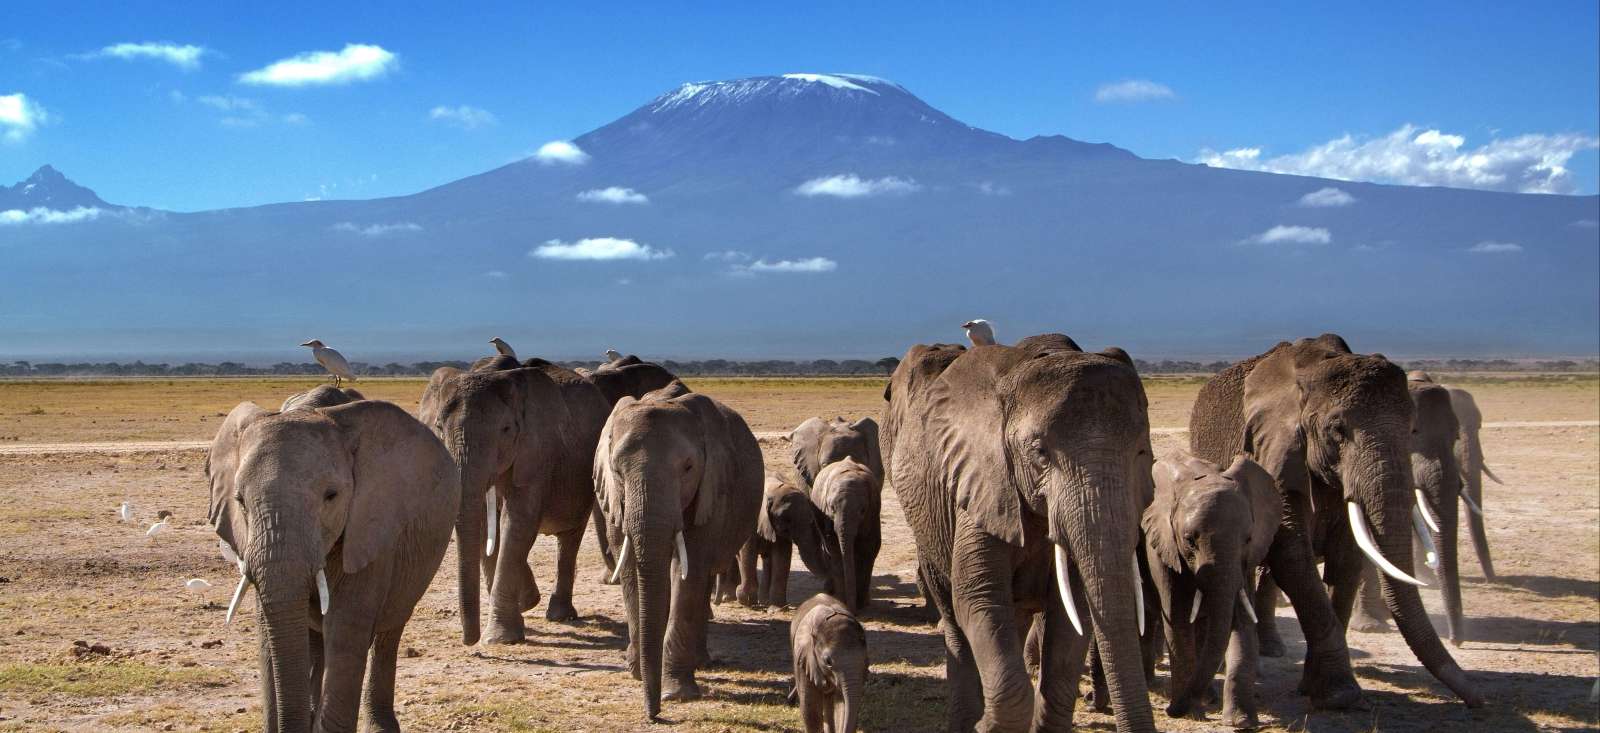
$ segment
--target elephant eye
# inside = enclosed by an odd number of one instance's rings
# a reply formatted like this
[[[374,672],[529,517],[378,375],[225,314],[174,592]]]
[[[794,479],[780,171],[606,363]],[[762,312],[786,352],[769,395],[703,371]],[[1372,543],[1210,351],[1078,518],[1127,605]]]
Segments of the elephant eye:
[[[324,496],[324,500],[330,502],[334,500],[337,496],[337,490],[328,490]]]
[[[1335,418],[1329,422],[1328,430],[1330,437],[1335,441],[1341,443],[1346,442],[1349,438],[1349,432],[1347,427],[1342,420]]]
[[[823,660],[825,665],[830,668],[830,669],[834,667],[834,661],[831,655],[825,655]]]

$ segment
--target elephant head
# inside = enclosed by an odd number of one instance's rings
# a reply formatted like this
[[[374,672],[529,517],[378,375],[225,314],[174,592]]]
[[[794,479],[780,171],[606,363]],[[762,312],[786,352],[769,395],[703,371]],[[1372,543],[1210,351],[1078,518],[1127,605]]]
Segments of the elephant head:
[[[825,594],[818,594],[798,608],[791,623],[790,635],[796,686],[806,686],[823,696],[836,700],[829,730],[846,733],[856,730],[864,694],[868,663],[865,631],[859,621],[840,600]]]
[[[1416,501],[1413,519],[1414,529],[1429,554],[1440,584],[1445,605],[1448,630],[1452,642],[1458,646],[1464,638],[1464,619],[1461,598],[1457,544],[1459,524],[1458,496],[1461,492],[1462,478],[1456,455],[1456,441],[1460,429],[1447,388],[1426,379],[1408,379],[1408,387],[1415,409],[1415,415],[1411,430],[1411,462]]]
[[[824,517],[819,514],[804,491],[776,476],[767,475],[761,508],[758,514],[756,529],[757,535],[768,542],[792,542],[799,551],[802,561],[812,573],[832,578],[842,573],[837,557],[830,554],[832,550],[825,541]]]
[[[850,422],[841,417],[826,421],[816,416],[803,422],[788,435],[791,445],[791,461],[807,485],[814,485],[821,470],[828,465],[848,457],[863,465],[882,481],[884,468],[879,446],[879,431],[877,422],[869,417]]]
[[[441,492],[454,502],[459,488],[449,456],[431,433],[402,409],[388,402],[361,401],[327,408],[268,413],[249,401],[236,406],[220,427],[204,466],[210,486],[210,518],[219,536],[240,556],[243,581],[233,600],[236,606],[247,583],[257,590],[265,652],[272,679],[273,698],[263,701],[269,717],[285,730],[310,730],[312,697],[308,637],[312,596],[320,595],[322,614],[339,611],[338,581],[404,549],[396,546],[408,519],[438,504]]]
[[[1109,690],[1119,728],[1147,729],[1152,726],[1140,646],[1140,572],[1136,561],[1140,516],[1152,479],[1147,400],[1137,372],[1121,353],[1093,354],[1064,349],[1039,351],[999,346],[981,346],[960,355],[926,388],[927,424],[935,481],[953,492],[956,505],[977,529],[1015,548],[1050,547],[1054,557],[1056,584],[1070,617],[1078,617],[1069,575],[1080,577],[1101,656],[1105,660]],[[891,389],[901,388],[899,373]]]
[[[1465,675],[1442,645],[1425,612],[1411,570],[1412,509],[1416,505],[1410,452],[1414,406],[1407,390],[1405,372],[1382,356],[1354,354],[1340,337],[1331,334],[1280,345],[1262,356],[1243,381],[1244,450],[1278,479],[1281,491],[1311,495],[1313,486],[1327,487],[1323,495],[1336,495],[1341,506],[1317,507],[1317,511],[1343,511],[1349,523],[1334,521],[1332,525],[1352,534],[1356,544],[1382,572],[1382,593],[1393,617],[1414,654],[1430,671],[1471,705],[1482,703]]]
[[[860,538],[875,528],[874,524],[878,519],[878,497],[882,483],[870,468],[846,455],[840,460],[827,464],[817,478],[809,498],[824,518],[829,555],[838,558],[839,576],[829,576],[834,594],[852,610],[861,608],[865,602],[865,591],[871,579],[862,575],[868,574],[869,558],[858,557]]]
[[[1196,655],[1189,680],[1174,679],[1168,714],[1174,717],[1186,716],[1203,698],[1227,648],[1234,625],[1236,602],[1248,608],[1254,571],[1266,557],[1280,522],[1281,500],[1271,476],[1251,459],[1240,455],[1227,470],[1181,451],[1166,456],[1154,466],[1155,496],[1142,521],[1151,568],[1186,577],[1195,591],[1189,606],[1166,609],[1177,623],[1204,618],[1195,649]],[[1175,603],[1186,601],[1174,592],[1169,599]]]
[[[641,361],[637,356],[630,355],[616,361],[601,365],[586,376],[601,392],[609,404],[614,405],[625,396],[640,397],[650,392],[666,387],[677,379],[673,374],[656,363]]]

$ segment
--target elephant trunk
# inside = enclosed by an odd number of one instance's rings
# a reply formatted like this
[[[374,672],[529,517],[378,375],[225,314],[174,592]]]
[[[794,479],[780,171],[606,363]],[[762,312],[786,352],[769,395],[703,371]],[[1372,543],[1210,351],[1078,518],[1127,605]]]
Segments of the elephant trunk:
[[[839,677],[838,684],[842,703],[834,707],[834,733],[853,733],[857,730],[859,713],[865,688],[864,671],[864,663],[861,670],[852,669]]]
[[[481,571],[480,556],[485,546],[487,510],[484,498],[488,482],[487,471],[474,465],[471,452],[465,439],[460,437],[451,445],[460,479],[462,488],[456,523],[458,580],[458,605],[462,628],[462,643],[469,646],[477,643],[480,637],[480,587]]]
[[[858,587],[856,542],[860,523],[859,519],[853,511],[847,510],[845,515],[840,517],[837,527],[842,567],[841,582],[838,596],[850,610],[859,610],[861,601]]]
[[[1460,468],[1465,484],[1465,495],[1481,511],[1484,505],[1483,492],[1483,478],[1485,467],[1480,436],[1476,430],[1467,431]],[[1484,515],[1470,510],[1467,514],[1469,521],[1469,527],[1472,544],[1485,578],[1492,581],[1496,578],[1486,532]]]
[[[675,551],[671,532],[646,533],[636,530],[628,539],[634,564],[637,595],[637,630],[638,658],[644,689],[646,714],[649,720],[654,721],[660,712],[665,639],[672,592],[671,560]]]
[[[256,588],[267,664],[262,666],[271,673],[272,700],[263,700],[270,708],[267,718],[276,720],[280,731],[309,731],[312,726],[312,696],[314,691],[310,689],[309,610],[311,588],[322,559],[318,556],[321,542],[303,521],[288,520],[297,513],[264,506],[245,554],[247,571]]]
[[[1174,700],[1177,715],[1183,715],[1203,700],[1228,648],[1232,630],[1236,604],[1244,584],[1242,571],[1237,560],[1230,558],[1208,569],[1198,571],[1197,586],[1203,594],[1202,611],[1204,622],[1197,635],[1196,656],[1191,678],[1184,682],[1183,693]]]
[[[1447,615],[1448,632],[1452,643],[1458,647],[1465,639],[1465,626],[1460,583],[1458,540],[1459,527],[1458,520],[1459,504],[1453,499],[1457,494],[1453,491],[1441,492],[1442,505],[1439,509],[1440,532],[1434,534],[1438,555],[1438,575]],[[1451,483],[1447,481],[1447,490]]]

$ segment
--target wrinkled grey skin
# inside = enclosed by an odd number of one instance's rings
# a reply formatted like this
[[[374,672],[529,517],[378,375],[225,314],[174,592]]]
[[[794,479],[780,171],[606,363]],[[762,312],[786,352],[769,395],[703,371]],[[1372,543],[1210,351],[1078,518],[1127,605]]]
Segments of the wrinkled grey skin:
[[[1456,460],[1462,476],[1464,495],[1472,500],[1482,510],[1485,506],[1482,477],[1486,476],[1499,485],[1500,480],[1486,465],[1480,435],[1483,422],[1482,414],[1469,391],[1461,388],[1447,386],[1459,427],[1456,445]],[[1485,578],[1492,581],[1496,577],[1482,515],[1463,508],[1468,521],[1469,532],[1474,550]]]
[[[736,584],[738,602],[750,607],[783,606],[787,605],[787,584],[793,549],[798,548],[802,561],[810,572],[826,579],[842,573],[837,558],[828,556],[824,541],[825,530],[821,518],[804,490],[770,473],[766,479],[755,531],[740,550],[736,564],[719,575],[717,601],[721,603]]]
[[[624,397],[639,398],[650,392],[663,388],[676,381],[676,377],[669,371],[657,364],[644,361],[634,355],[628,355],[616,361],[602,364],[593,370],[578,370],[579,375],[594,384],[599,390],[610,408]],[[596,505],[592,511],[592,520],[595,536],[604,564],[600,580],[606,584],[615,584],[611,580],[615,566],[614,554],[609,544],[600,507]]]
[[[328,407],[366,399],[360,392],[353,388],[340,388],[329,385],[321,385],[310,390],[292,395],[283,402],[279,412],[287,412],[294,409],[312,409],[322,407]]]
[[[856,732],[865,690],[868,662],[864,628],[843,602],[827,594],[819,594],[806,601],[797,609],[791,622],[789,634],[793,661],[794,685],[803,722],[808,733],[852,733]]]
[[[643,683],[646,716],[654,721],[662,701],[694,699],[700,695],[694,672],[708,656],[706,643],[712,577],[728,565],[755,528],[763,491],[763,462],[759,446],[741,416],[707,396],[692,393],[676,382],[639,399],[625,397],[616,404],[605,426],[593,465],[593,479],[612,547],[618,547],[622,590],[630,639],[626,659],[631,672]],[[687,554],[687,568],[676,567],[676,538],[681,532]]]
[[[883,435],[891,479],[917,543],[921,575],[943,619],[951,730],[1063,730],[1071,725],[1087,638],[1072,630],[1054,582],[1054,551],[1058,546],[1068,553],[1075,601],[1088,633],[1092,627],[1107,663],[1109,692],[1120,731],[1154,731],[1135,620],[1139,515],[1151,481],[1147,408],[1142,384],[1125,354],[1088,354],[1066,347],[1065,336],[1027,338],[1016,347],[984,346],[968,350],[941,345],[911,347],[891,377]],[[1020,623],[1038,610],[1044,610],[1040,680],[1037,692],[1024,666]]]
[[[422,397],[419,417],[440,437],[456,462],[462,489],[457,525],[459,598],[463,644],[476,644],[480,638],[479,583],[480,572],[492,596],[488,643],[516,643],[526,638],[522,612],[538,605],[541,595],[526,559],[538,534],[555,535],[558,540],[557,585],[544,614],[549,621],[566,621],[578,616],[571,602],[578,547],[594,500],[588,472],[608,407],[596,387],[574,373],[542,359],[530,359],[516,367],[463,371],[447,367],[435,371]],[[499,517],[498,538],[494,554],[486,555],[486,492],[495,487]]]
[[[828,592],[842,600],[855,612],[865,608],[868,602],[875,560],[881,546],[881,478],[866,465],[846,456],[826,465],[817,476],[810,493],[810,500],[823,520],[824,536],[829,556],[838,559],[837,572],[828,576]]]
[[[884,476],[884,464],[880,450],[879,425],[870,417],[850,422],[839,416],[827,421],[813,416],[802,423],[788,434],[791,445],[790,459],[808,489],[813,486],[822,469],[835,462],[848,457],[867,467],[881,482]]]
[[[1264,561],[1280,520],[1280,500],[1271,476],[1251,460],[1240,455],[1227,469],[1176,450],[1154,465],[1155,497],[1143,516],[1146,555],[1158,594],[1170,657],[1171,679],[1167,715],[1177,718],[1200,713],[1213,676],[1227,651],[1223,723],[1238,729],[1258,726],[1253,687],[1257,664],[1255,629],[1239,600],[1242,593],[1252,594],[1256,568]],[[1196,592],[1201,594],[1198,614],[1191,624]]]
[[[235,549],[245,564],[245,576],[256,591],[261,634],[260,667],[265,728],[269,731],[355,730],[359,706],[368,730],[399,731],[393,703],[397,652],[403,629],[438,568],[447,547],[460,492],[453,461],[434,435],[399,407],[386,402],[362,401],[337,406],[270,413],[246,401],[228,415],[215,437],[204,468],[210,485],[210,518],[220,538]],[[328,613],[321,613],[315,581],[318,570],[324,570],[330,594]]]
[[[1403,371],[1382,356],[1354,354],[1338,335],[1326,334],[1318,338],[1281,343],[1265,354],[1240,362],[1216,375],[1202,387],[1190,418],[1191,449],[1199,457],[1221,464],[1243,451],[1274,476],[1285,510],[1267,561],[1273,581],[1289,596],[1307,641],[1307,655],[1299,688],[1317,707],[1346,708],[1364,704],[1352,671],[1344,631],[1351,614],[1365,557],[1356,546],[1345,505],[1353,501],[1364,516],[1384,557],[1404,572],[1411,573],[1413,482],[1410,448],[1410,429],[1414,412]],[[1472,708],[1483,700],[1432,629],[1416,587],[1385,577],[1381,581],[1383,595],[1409,646],[1423,664]],[[1257,595],[1258,632],[1263,655],[1270,639],[1281,650],[1274,623],[1275,592],[1264,582]],[[1318,577],[1315,563],[1325,560],[1324,577]],[[1331,601],[1323,585],[1324,578],[1332,589]]]

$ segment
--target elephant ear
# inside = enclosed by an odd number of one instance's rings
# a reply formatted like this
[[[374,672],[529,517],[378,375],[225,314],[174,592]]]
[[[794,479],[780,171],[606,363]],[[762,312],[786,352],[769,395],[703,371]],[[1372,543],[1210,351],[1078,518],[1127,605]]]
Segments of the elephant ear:
[[[880,490],[885,476],[880,443],[880,433],[878,423],[870,417],[864,417],[851,424],[850,427],[862,435],[866,443],[867,453],[865,464],[868,469],[873,473],[879,484]]]
[[[1223,474],[1234,481],[1248,498],[1252,512],[1252,520],[1250,532],[1250,550],[1245,560],[1249,570],[1263,562],[1281,521],[1282,498],[1277,492],[1273,478],[1261,465],[1241,454]]]
[[[820,471],[818,452],[820,441],[827,429],[827,424],[819,417],[812,417],[801,423],[788,435],[791,445],[790,459],[796,470],[807,486],[813,485]]]
[[[954,492],[957,504],[978,528],[1014,546],[1021,547],[1023,543],[1022,500],[1013,477],[1005,444],[1006,426],[997,383],[1003,369],[1014,362],[1010,360],[999,361],[984,352],[1026,359],[1023,353],[1002,347],[974,351],[953,363],[929,388],[928,430],[933,437],[946,488]]]
[[[460,483],[452,459],[435,435],[403,409],[385,401],[362,401],[320,410],[347,435],[347,448],[351,451],[353,479],[349,515],[343,534],[343,572],[358,573],[380,555],[393,555],[407,549],[401,546],[413,524],[446,506],[452,511],[459,505]]]
[[[244,549],[239,542],[243,530],[242,523],[238,522],[235,479],[239,463],[243,431],[257,419],[272,414],[252,402],[241,402],[228,415],[218,430],[204,465],[204,469],[210,486],[210,502],[208,518],[219,537],[241,556]]]
[[[620,527],[625,495],[623,483],[611,468],[611,436],[614,420],[607,420],[602,430],[594,456],[592,471],[592,479],[597,502],[608,522],[615,527]],[[637,398],[626,396],[618,401],[613,410],[613,414],[620,414],[631,408],[638,402]]]
[[[1301,419],[1301,411],[1306,399],[1297,374],[1297,364],[1309,360],[1319,360],[1331,352],[1321,349],[1303,350],[1297,347],[1276,349],[1256,364],[1244,380],[1243,410],[1244,422],[1243,451],[1274,478],[1280,493],[1309,493],[1310,478],[1306,461],[1306,438]]]
[[[783,486],[781,480],[773,476],[767,475],[761,505],[757,517],[756,534],[767,542],[775,542],[777,538],[776,530],[771,519],[776,492]]]
[[[694,526],[702,526],[721,514],[734,477],[733,437],[728,417],[717,403],[703,395],[690,393],[678,398],[678,402],[693,411],[699,419],[702,434],[703,462],[699,485],[696,489],[692,501]]]
[[[1178,451],[1173,451],[1154,464],[1152,470],[1152,476],[1155,487],[1153,500],[1145,510],[1141,521],[1146,543],[1166,567],[1175,572],[1183,572],[1183,563],[1177,545],[1175,515],[1179,504],[1178,497],[1186,485],[1196,477],[1185,460],[1188,456]]]

